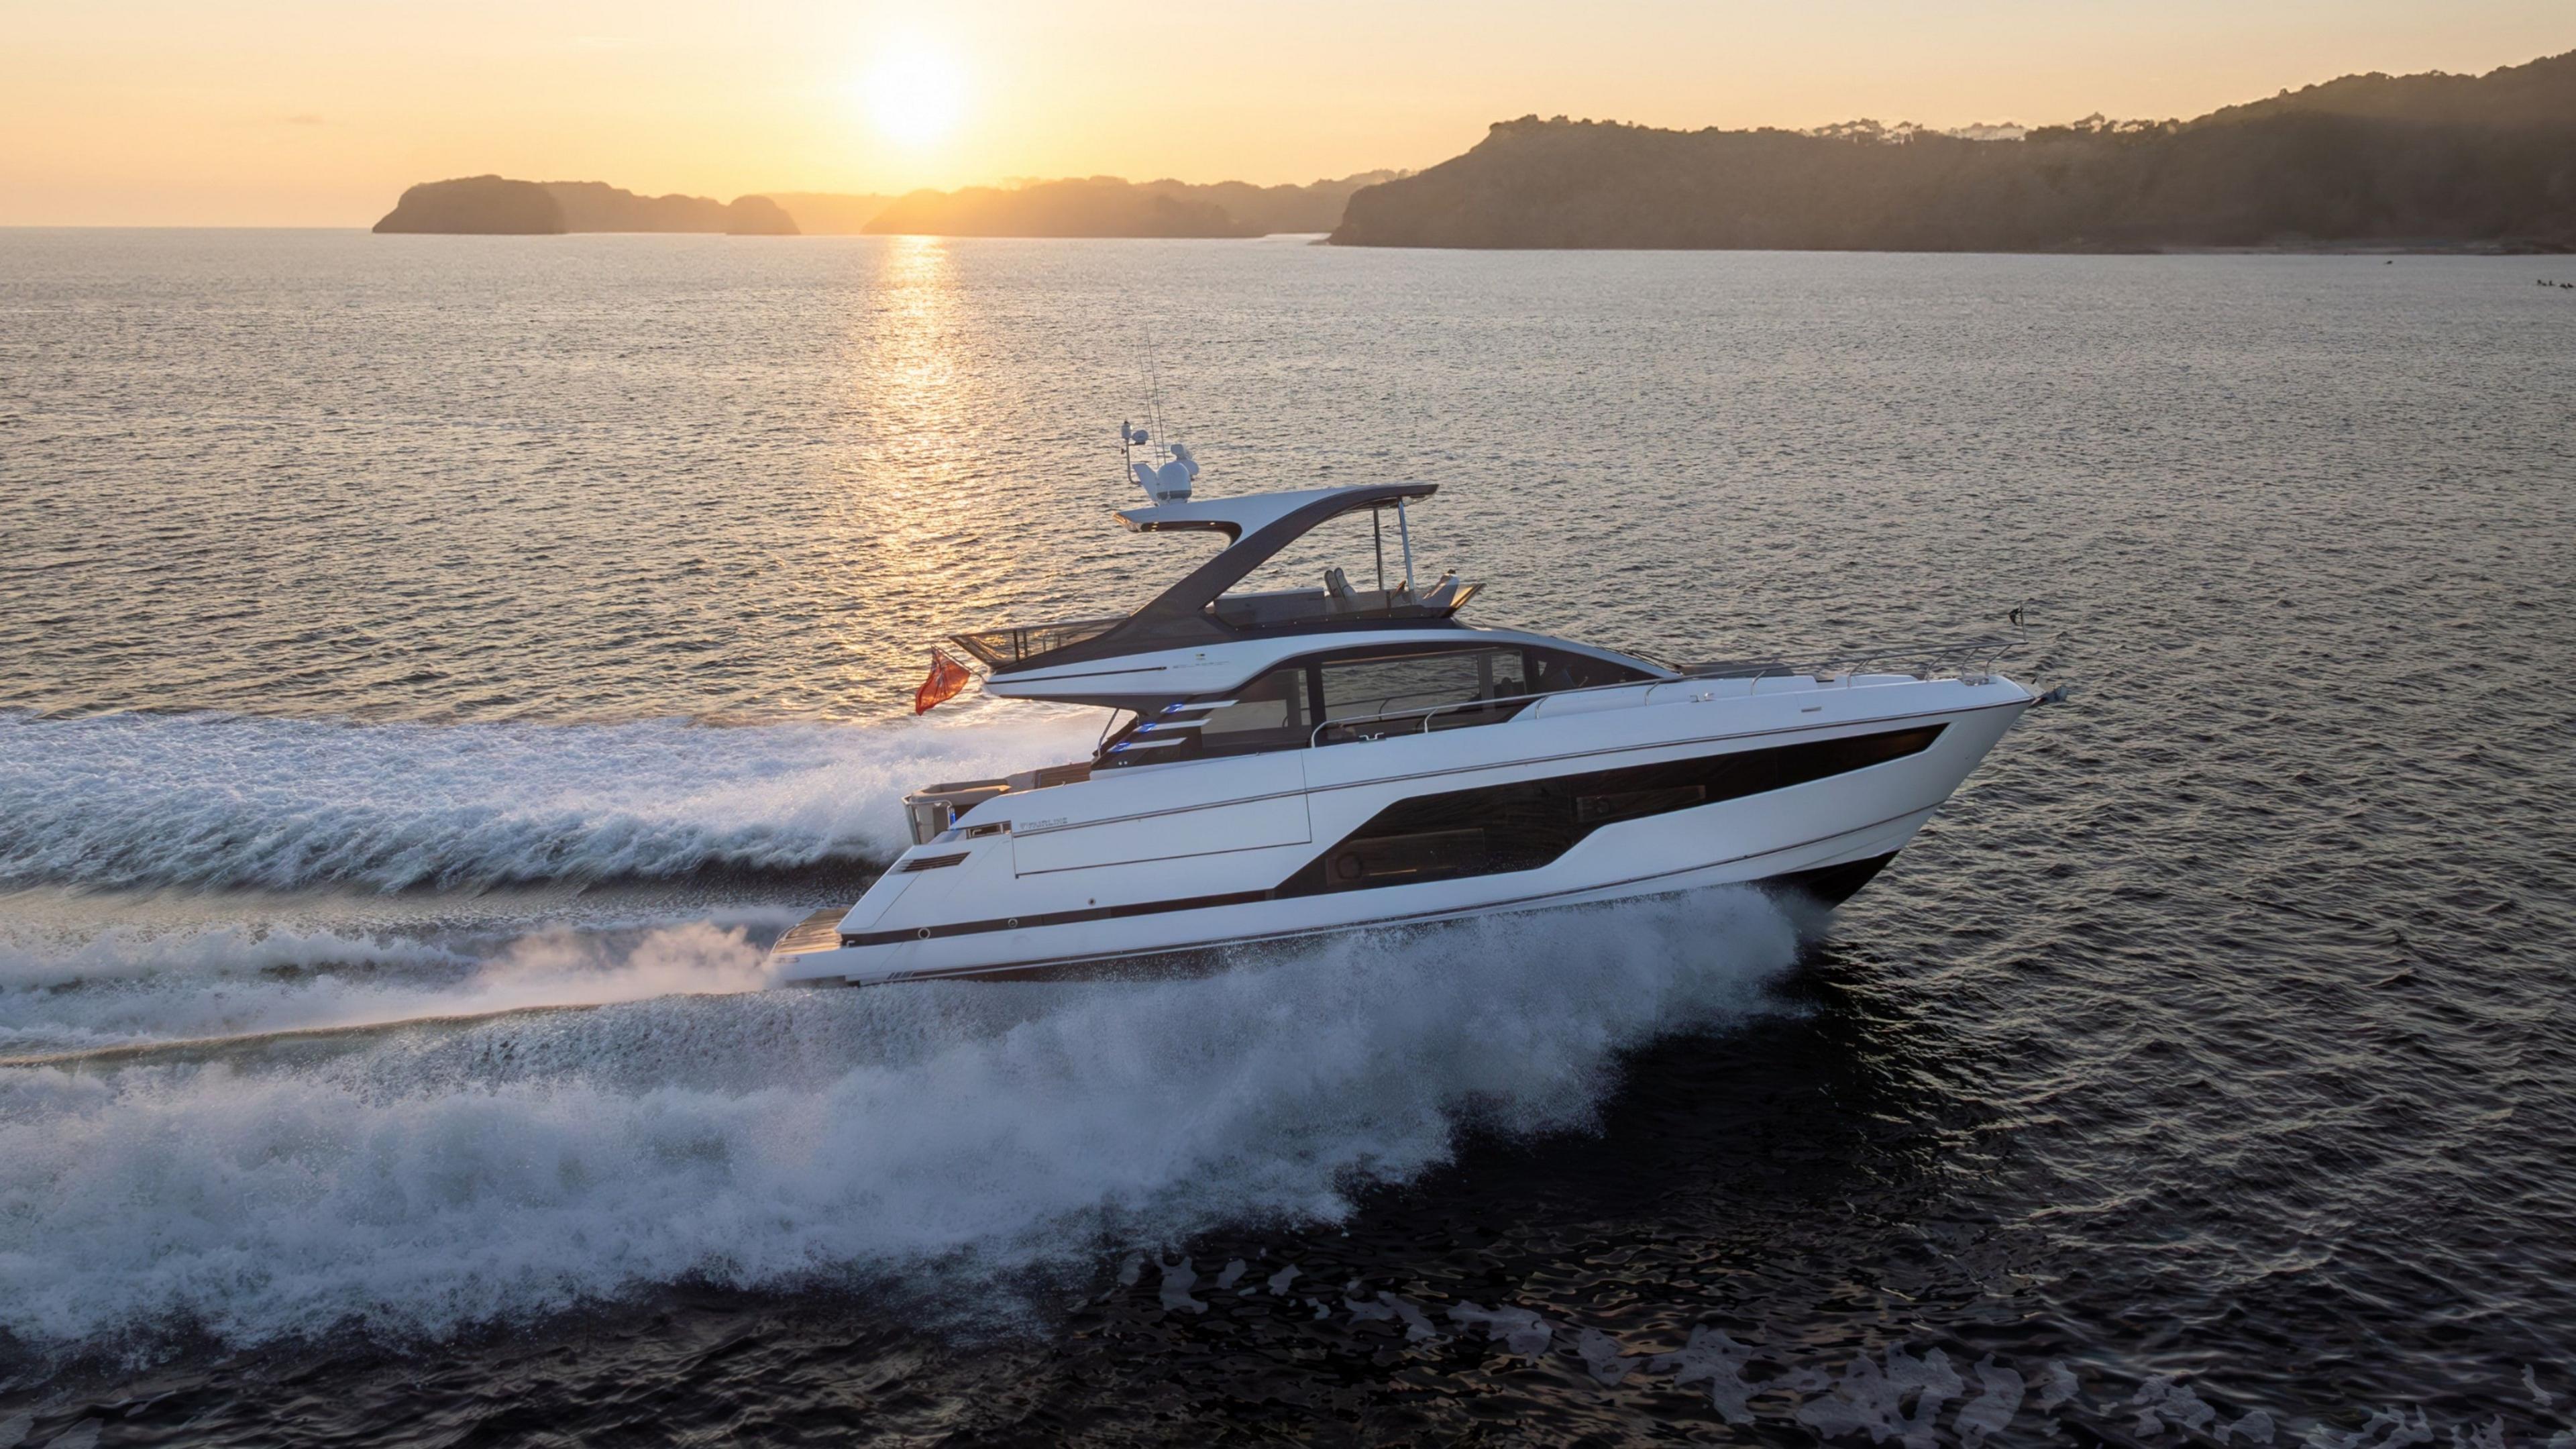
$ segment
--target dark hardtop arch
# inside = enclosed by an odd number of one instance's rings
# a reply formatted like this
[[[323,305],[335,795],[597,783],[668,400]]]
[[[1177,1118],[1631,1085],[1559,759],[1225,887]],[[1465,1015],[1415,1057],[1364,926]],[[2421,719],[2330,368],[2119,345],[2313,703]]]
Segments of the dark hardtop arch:
[[[1205,530],[1226,532],[1234,541],[1119,624],[1099,634],[995,667],[997,677],[1037,668],[1240,638],[1240,633],[1210,616],[1208,605],[1304,534],[1345,513],[1431,496],[1438,484],[1408,483],[1353,487],[1319,498],[1244,536],[1231,520],[1216,518],[1142,522],[1141,531]],[[1422,628],[1430,611],[1409,615],[1399,609],[1381,617],[1386,624]],[[1341,620],[1338,628],[1365,627],[1359,620]]]

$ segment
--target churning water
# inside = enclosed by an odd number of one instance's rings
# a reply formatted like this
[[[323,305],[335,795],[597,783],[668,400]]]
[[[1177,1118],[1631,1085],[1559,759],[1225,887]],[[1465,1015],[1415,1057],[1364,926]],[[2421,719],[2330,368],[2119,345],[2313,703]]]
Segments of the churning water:
[[[2576,1424],[2576,966],[2576,725],[2553,674],[2576,654],[2576,304],[2530,284],[2547,259],[1367,253],[1287,244],[17,232],[0,244],[0,1444],[1016,1439],[1533,1441],[1735,1435],[1766,1442],[2547,1443]],[[1198,446],[1208,493],[1409,476],[1444,485],[1414,516],[1417,554],[1492,587],[1471,613],[1680,659],[1978,628],[2029,600],[2037,637],[2017,669],[2078,690],[2016,731],[1900,863],[1829,921],[1742,892],[1250,954],[1213,978],[1145,983],[765,992],[761,948],[806,909],[847,898],[898,840],[904,789],[1084,755],[1097,715],[974,703],[905,716],[930,641],[956,627],[1129,607],[1210,545],[1118,533],[1117,422],[1145,418],[1144,349],[1155,350],[1165,428]],[[1278,569],[1366,559],[1364,527]]]

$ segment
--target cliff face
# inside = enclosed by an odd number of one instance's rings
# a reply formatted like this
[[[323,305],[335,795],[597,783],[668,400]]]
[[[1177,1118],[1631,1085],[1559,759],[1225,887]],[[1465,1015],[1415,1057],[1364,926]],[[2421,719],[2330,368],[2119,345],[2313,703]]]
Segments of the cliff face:
[[[646,197],[599,182],[531,182],[486,176],[417,185],[406,190],[395,210],[374,226],[377,232],[544,234],[574,232],[724,233],[742,235],[795,235],[798,229],[787,213],[767,197],[745,196],[728,205],[709,198],[676,195]]]
[[[552,192],[540,184],[488,175],[417,184],[404,191],[395,209],[372,227],[378,233],[516,234],[557,234],[568,230],[562,206]]]
[[[1775,131],[1666,131],[1608,123],[1524,120],[1499,124],[1470,152],[1415,176],[1356,192],[1333,239],[1338,244],[1419,246],[2002,250],[2122,249],[2348,242],[2576,243],[2576,52],[2479,77],[2355,77],[2184,123],[2084,124],[2034,129],[2018,140],[1970,140],[1920,131],[1855,126],[1827,136]]]

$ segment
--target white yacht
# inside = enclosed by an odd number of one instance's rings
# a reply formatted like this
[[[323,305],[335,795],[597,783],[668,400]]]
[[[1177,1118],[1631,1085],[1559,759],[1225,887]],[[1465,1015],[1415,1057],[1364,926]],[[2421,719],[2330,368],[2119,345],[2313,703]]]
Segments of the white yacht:
[[[1093,758],[996,779],[936,784],[906,798],[914,844],[851,906],[821,911],[781,939],[771,957],[779,981],[821,983],[1144,973],[1209,961],[1221,949],[1327,933],[1579,905],[1750,881],[1839,904],[1889,863],[2037,697],[1991,668],[2011,640],[1995,638],[1813,662],[1670,666],[1610,649],[1459,620],[1478,587],[1451,576],[1415,592],[1407,504],[1431,497],[1436,484],[1375,484],[1191,501],[1188,456],[1135,469],[1152,502],[1116,515],[1134,531],[1216,530],[1231,543],[1131,615],[957,634],[953,642],[986,666],[986,695],[1102,706],[1116,712]],[[1311,529],[1359,510],[1393,510],[1404,561],[1399,583],[1361,591],[1332,569],[1318,588],[1228,592]]]

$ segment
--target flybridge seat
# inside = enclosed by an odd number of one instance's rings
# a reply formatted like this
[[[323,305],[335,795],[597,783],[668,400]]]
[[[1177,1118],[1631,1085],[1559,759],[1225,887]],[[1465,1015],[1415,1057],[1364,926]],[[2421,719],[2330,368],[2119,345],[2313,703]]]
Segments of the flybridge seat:
[[[1418,599],[1400,583],[1386,590],[1356,590],[1330,577],[1325,588],[1231,594],[1218,598],[1209,608],[1215,619],[1235,629],[1253,631],[1324,620],[1431,619],[1446,617],[1464,605],[1479,587],[1445,579],[1440,587]]]

